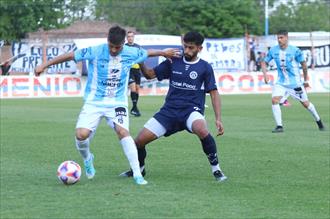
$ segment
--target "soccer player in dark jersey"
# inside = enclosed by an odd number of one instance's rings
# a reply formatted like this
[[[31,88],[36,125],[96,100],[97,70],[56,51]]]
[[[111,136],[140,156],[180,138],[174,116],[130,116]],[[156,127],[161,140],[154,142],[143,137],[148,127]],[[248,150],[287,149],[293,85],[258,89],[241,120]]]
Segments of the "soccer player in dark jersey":
[[[217,128],[217,135],[223,135],[224,129],[221,118],[221,105],[220,96],[218,92],[213,70],[210,64],[204,60],[199,58],[198,54],[202,49],[204,38],[199,32],[188,32],[183,37],[183,47],[184,53],[183,57],[164,61],[153,69],[148,69],[145,65],[141,65],[142,72],[147,79],[151,79],[156,78],[160,81],[164,79],[169,79],[170,84],[165,103],[161,108],[144,126],[135,140],[137,146],[141,173],[145,176],[145,166],[146,151],[145,146],[149,143],[162,136],[166,137],[180,131],[185,130],[198,136],[201,142],[202,148],[210,163],[212,172],[217,181],[222,181],[227,178],[220,169],[216,143],[213,137],[208,130],[204,115],[205,99],[206,93],[210,94],[215,115],[215,124]],[[128,177],[132,176],[132,171],[129,170],[119,175]]]
[[[129,82],[130,94],[132,102],[132,105],[131,114],[137,117],[141,116],[141,114],[137,106],[138,101],[139,97],[139,91],[141,80],[140,68],[139,64],[135,64],[131,67],[130,71]],[[140,48],[140,45],[139,45],[135,43],[134,42],[135,33],[132,31],[128,31],[127,34],[127,42],[125,45],[132,47],[135,47]]]

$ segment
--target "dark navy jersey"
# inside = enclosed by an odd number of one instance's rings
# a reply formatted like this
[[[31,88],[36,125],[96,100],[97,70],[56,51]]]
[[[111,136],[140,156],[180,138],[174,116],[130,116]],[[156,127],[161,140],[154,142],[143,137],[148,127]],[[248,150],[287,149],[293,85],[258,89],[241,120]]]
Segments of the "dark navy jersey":
[[[169,89],[166,97],[166,101],[163,107],[168,108],[175,110],[177,109],[181,110],[193,107],[197,107],[200,109],[195,109],[202,113],[204,112],[205,98],[205,94],[212,90],[216,90],[217,88],[213,70],[210,64],[204,60],[200,58],[193,62],[189,62],[183,58],[172,58],[172,62],[168,60],[163,62],[154,68],[157,78],[160,81],[164,79],[169,79]]]

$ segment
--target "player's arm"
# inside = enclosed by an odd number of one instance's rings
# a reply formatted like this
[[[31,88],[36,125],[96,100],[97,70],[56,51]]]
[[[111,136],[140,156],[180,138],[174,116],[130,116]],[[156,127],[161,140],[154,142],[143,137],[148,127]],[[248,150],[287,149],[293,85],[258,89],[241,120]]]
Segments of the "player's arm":
[[[309,87],[308,76],[308,70],[306,61],[303,61],[299,64],[301,64],[303,72],[303,76],[304,80],[303,84],[305,88]]]
[[[69,52],[71,53],[66,53],[56,57],[53,59],[49,60],[45,63],[43,63],[40,65],[36,66],[35,71],[35,75],[38,76],[42,73],[43,73],[45,69],[52,65],[53,65],[64,62],[74,60],[74,52]]]
[[[153,49],[149,49],[147,50],[148,56],[148,57],[163,56],[167,58],[178,57],[180,57],[180,50],[176,48],[166,48],[168,49],[159,50]]]
[[[152,79],[156,78],[156,74],[154,70],[154,69],[147,68],[147,66],[143,63],[139,63],[140,69],[142,73],[146,79]]]
[[[260,64],[264,79],[264,81],[267,85],[269,82],[269,76],[267,74],[267,65],[265,61],[263,60],[261,60]]]
[[[209,91],[211,98],[212,104],[215,115],[215,119],[217,130],[218,131],[217,136],[225,134],[224,133],[224,128],[222,123],[221,114],[221,99],[217,89],[216,89]]]

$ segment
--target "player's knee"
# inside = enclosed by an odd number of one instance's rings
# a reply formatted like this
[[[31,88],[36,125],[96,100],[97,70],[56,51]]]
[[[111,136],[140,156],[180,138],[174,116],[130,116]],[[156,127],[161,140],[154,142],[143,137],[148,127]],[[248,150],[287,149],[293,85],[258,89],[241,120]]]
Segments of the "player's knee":
[[[76,138],[81,141],[82,141],[88,138],[90,134],[90,130],[86,129],[79,128],[77,129],[76,130]]]
[[[309,101],[305,101],[300,103],[306,108],[308,108],[310,104]]]
[[[279,104],[280,100],[279,98],[272,98],[272,104],[274,105]]]
[[[130,135],[128,131],[129,130],[127,130],[123,128],[119,128],[121,129],[116,129],[117,137],[118,135],[119,139],[121,139]]]
[[[200,139],[204,139],[209,133],[209,131],[203,126],[199,126],[201,127],[196,127],[193,129],[193,133],[195,133]]]
[[[197,134],[200,139],[203,139],[208,136],[209,132],[207,129],[203,129],[205,130],[202,130]]]

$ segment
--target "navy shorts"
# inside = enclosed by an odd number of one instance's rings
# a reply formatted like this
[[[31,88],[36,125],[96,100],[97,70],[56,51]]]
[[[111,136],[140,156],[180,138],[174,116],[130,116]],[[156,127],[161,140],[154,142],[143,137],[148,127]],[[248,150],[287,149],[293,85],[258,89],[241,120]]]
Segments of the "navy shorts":
[[[135,83],[138,85],[140,85],[141,81],[141,78],[140,69],[136,69],[132,68],[130,70],[130,75],[128,84]]]
[[[188,118],[192,112],[196,111],[202,114],[203,116],[203,113],[200,108],[193,107],[193,106],[185,108],[177,109],[170,108],[165,106],[163,106],[160,110],[160,111],[156,113],[153,117],[161,124],[163,125],[167,132],[163,135],[166,137],[183,130],[186,130],[191,133],[191,131],[187,129],[186,122]]]

